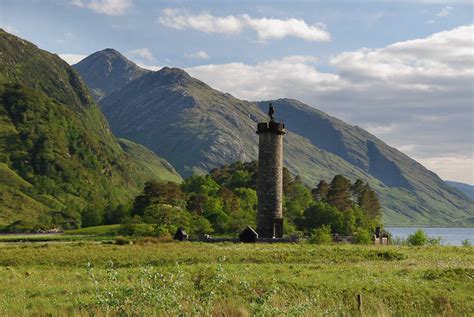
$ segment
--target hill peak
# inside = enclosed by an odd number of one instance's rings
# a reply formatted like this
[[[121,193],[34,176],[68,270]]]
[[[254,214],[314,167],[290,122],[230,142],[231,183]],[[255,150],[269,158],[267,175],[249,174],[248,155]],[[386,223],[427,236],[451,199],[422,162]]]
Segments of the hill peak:
[[[112,48],[106,48],[102,50],[95,53],[96,54],[103,53],[116,55],[121,56],[123,56],[120,52]]]
[[[155,72],[153,77],[157,79],[157,76],[159,79],[161,84],[186,84],[193,80],[193,78],[185,71],[179,68],[169,67],[165,67]]]
[[[126,58],[126,57],[116,50],[111,48],[107,48],[105,49],[94,53],[84,59],[75,65],[74,66],[88,85],[94,97],[97,101],[101,99],[112,92],[121,88],[131,81],[149,72],[149,71],[142,68]]]
[[[104,49],[96,52],[92,54],[85,58],[86,59],[102,59],[110,62],[116,59],[125,64],[134,65],[137,67],[140,67],[125,57],[123,54],[116,50],[112,48],[106,48]]]

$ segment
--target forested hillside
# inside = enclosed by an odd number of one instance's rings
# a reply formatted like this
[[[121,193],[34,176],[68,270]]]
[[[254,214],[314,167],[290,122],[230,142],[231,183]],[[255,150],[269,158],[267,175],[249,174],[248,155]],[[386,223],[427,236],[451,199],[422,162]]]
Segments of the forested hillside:
[[[124,141],[121,146],[112,133],[100,109],[94,102],[77,72],[57,56],[39,49],[33,44],[0,30],[0,226],[17,230],[56,226],[73,227],[98,224],[103,221],[104,213],[131,199],[148,180],[161,180],[181,181],[180,177],[169,164],[140,146]],[[136,160],[142,157],[147,157],[146,167],[142,160]]]

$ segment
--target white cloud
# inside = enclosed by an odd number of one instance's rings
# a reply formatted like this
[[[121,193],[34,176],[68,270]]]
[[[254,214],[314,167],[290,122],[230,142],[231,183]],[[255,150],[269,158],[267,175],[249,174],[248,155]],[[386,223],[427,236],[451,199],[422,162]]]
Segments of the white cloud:
[[[400,151],[405,153],[406,154],[416,151],[417,145],[415,144],[405,144],[397,147]],[[375,135],[375,133],[369,130],[369,132],[374,133]]]
[[[380,137],[393,133],[396,127],[395,124],[391,124],[387,125],[369,125],[364,128],[371,133]],[[400,151],[404,151],[408,148],[406,144],[403,148],[399,147]],[[410,150],[412,147],[412,145],[410,145]]]
[[[429,169],[435,171],[442,179],[447,180],[453,180],[474,185],[474,162],[472,156],[440,156],[442,157],[420,158],[414,158],[419,162]]]
[[[441,11],[436,14],[439,17],[446,17],[450,15],[451,15],[452,11],[453,11],[453,7],[451,6],[445,6]]]
[[[287,37],[293,37],[300,38],[307,41],[330,41],[330,35],[325,25],[321,23],[309,25],[302,19],[289,18],[285,19],[265,18],[253,18],[246,14],[242,15],[230,15],[222,17],[218,17],[207,13],[192,15],[182,10],[168,8],[163,10],[163,15],[158,19],[161,24],[167,27],[181,30],[186,29],[192,29],[207,33],[234,34],[239,33],[245,29],[250,29],[256,32],[259,40],[281,39]]]
[[[138,66],[144,69],[150,70],[153,71],[157,71],[164,67],[163,66],[155,65],[153,65],[142,63],[138,61],[134,61]]]
[[[474,26],[465,26],[449,31],[440,32],[426,38],[396,43],[381,49],[362,49],[358,51],[348,52],[340,54],[331,59],[330,63],[345,77],[352,80],[363,79],[365,84],[374,82],[388,81],[397,88],[402,88],[413,91],[437,92],[448,87],[454,89],[452,84],[456,82],[456,86],[465,88],[467,79],[472,79],[474,73],[472,49],[472,34]]]
[[[186,55],[191,58],[205,60],[210,58],[208,54],[204,51],[199,51]]]
[[[246,25],[257,32],[258,38],[262,40],[277,39],[281,39],[287,37],[296,37],[308,41],[330,41],[330,36],[325,25],[321,23],[313,25],[309,25],[303,20],[292,18],[285,19],[285,20],[269,18],[252,18],[245,14],[242,18]]]
[[[77,54],[58,54],[60,58],[67,62],[69,65],[73,65],[79,62],[83,59],[87,57],[89,55]]]
[[[321,73],[316,70],[312,64],[317,58],[313,56],[290,56],[282,59],[265,61],[255,65],[249,65],[241,63],[233,63],[216,65],[214,64],[199,66],[185,69],[192,75],[198,78],[222,91],[229,92],[241,98],[249,100],[256,100],[285,97],[296,98],[300,98],[309,91],[318,94],[318,90],[330,90],[337,89],[340,83],[340,79],[337,75],[326,73]]]
[[[383,137],[384,141],[403,150],[438,171],[437,166],[430,158],[465,156],[465,163],[456,166],[455,160],[446,160],[443,171],[451,170],[454,176],[441,174],[446,178],[464,181],[459,175],[471,175],[466,162],[474,159],[473,149],[474,127],[473,89],[474,85],[474,60],[472,44],[473,24],[437,33],[428,37],[395,43],[379,49],[364,49],[338,54],[330,59],[331,66],[336,70],[332,73],[319,71],[314,64],[316,58],[312,56],[295,56],[265,61],[252,65],[241,63],[213,64],[187,68],[189,73],[216,88],[246,100],[260,100],[286,97],[298,99],[335,116],[368,129]]]
[[[163,10],[163,15],[159,18],[159,22],[163,25],[172,28],[181,30],[184,29],[193,29],[208,33],[222,33],[226,34],[233,33],[238,33],[242,30],[243,26],[241,19],[232,15],[224,17],[216,17],[207,13],[203,13],[198,15],[187,15],[184,11],[176,9],[167,8]]]
[[[11,34],[19,36],[20,35],[20,31],[14,27],[10,25],[2,25],[1,27],[7,32]]]
[[[118,15],[122,15],[133,5],[133,0],[71,0],[70,3],[75,6],[83,8],[87,8],[97,13],[109,15],[114,16]]]
[[[137,49],[131,50],[125,53],[125,55],[129,56],[131,58],[136,57],[144,60],[149,62],[153,62],[155,59],[153,55],[149,49],[147,48],[141,48]]]

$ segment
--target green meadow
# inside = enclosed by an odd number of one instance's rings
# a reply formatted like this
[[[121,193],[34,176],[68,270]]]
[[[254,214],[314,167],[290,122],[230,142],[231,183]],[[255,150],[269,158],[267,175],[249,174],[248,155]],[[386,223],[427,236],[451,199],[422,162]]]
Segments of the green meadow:
[[[22,315],[53,316],[80,315],[117,316],[194,316],[281,316],[357,315],[366,316],[379,315],[383,316],[414,315],[465,316],[474,315],[474,247],[429,246],[419,247],[397,246],[369,246],[334,244],[325,245],[297,244],[255,244],[164,242],[153,239],[143,239],[132,244],[123,245],[109,244],[113,241],[88,241],[0,243],[0,316]],[[357,299],[359,294],[362,300],[359,308]]]

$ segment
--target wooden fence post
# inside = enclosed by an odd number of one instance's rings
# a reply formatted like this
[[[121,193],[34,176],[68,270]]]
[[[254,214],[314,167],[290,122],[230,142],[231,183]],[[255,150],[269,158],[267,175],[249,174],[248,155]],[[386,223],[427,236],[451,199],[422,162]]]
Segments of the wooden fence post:
[[[361,311],[362,309],[362,295],[360,294],[357,295],[357,300],[358,310]]]

